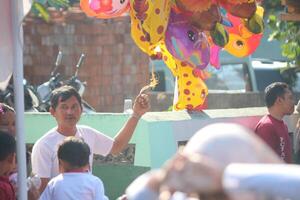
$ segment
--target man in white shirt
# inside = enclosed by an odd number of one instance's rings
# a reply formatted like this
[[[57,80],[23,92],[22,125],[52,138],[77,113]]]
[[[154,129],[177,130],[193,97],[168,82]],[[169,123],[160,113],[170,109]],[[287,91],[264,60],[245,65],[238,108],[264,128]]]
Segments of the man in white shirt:
[[[93,154],[100,154],[104,156],[108,155],[109,153],[116,154],[122,151],[126,146],[131,138],[141,116],[150,109],[149,100],[148,95],[141,93],[136,98],[133,107],[133,113],[127,122],[113,139],[108,137],[96,130],[86,126],[76,125],[80,118],[82,112],[81,97],[75,89],[69,86],[63,86],[53,91],[51,101],[50,113],[57,120],[57,126],[49,131],[34,144],[32,152],[32,169],[33,173],[41,177],[42,183],[39,191],[42,192],[51,178],[59,174],[58,165],[57,152],[58,146],[66,137],[73,136],[82,138],[89,146],[91,150],[90,162],[90,166],[92,166]]]

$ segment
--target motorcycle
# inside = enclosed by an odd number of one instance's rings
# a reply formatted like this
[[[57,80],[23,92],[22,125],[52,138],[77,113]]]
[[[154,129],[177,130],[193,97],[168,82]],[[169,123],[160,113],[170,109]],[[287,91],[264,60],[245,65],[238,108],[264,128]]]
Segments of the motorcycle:
[[[68,80],[67,80],[65,84],[71,86],[75,88],[81,97],[83,96],[86,86],[86,82],[82,82],[78,77],[78,73],[81,66],[84,60],[85,56],[85,54],[81,54],[80,58],[76,66],[75,74]],[[82,108],[84,113],[94,113],[97,111],[82,98]]]
[[[23,79],[24,93],[24,110],[28,112],[42,112],[39,107],[40,101],[39,97],[38,96],[34,87],[28,83],[26,79]],[[1,91],[0,92],[0,102],[2,102],[12,107],[14,107],[14,87],[12,83],[10,83],[5,90]]]
[[[25,78],[23,82],[24,88],[24,97],[25,111],[34,112],[48,112],[50,107],[50,101],[51,95],[53,90],[64,85],[69,85],[73,87],[77,90],[81,97],[83,96],[86,86],[86,82],[82,82],[78,77],[79,69],[83,62],[85,55],[81,53],[81,56],[76,66],[76,70],[74,75],[68,80],[64,81],[60,73],[56,72],[59,66],[61,65],[62,57],[63,56],[61,51],[59,51],[56,60],[53,70],[51,72],[49,80],[36,87],[30,85]],[[5,91],[0,91],[0,102],[6,103],[6,104],[14,108],[14,97],[13,84],[9,84]],[[94,113],[97,111],[93,107],[89,105],[86,101],[82,99],[82,104],[83,112],[88,113]]]
[[[75,73],[69,80],[65,81],[63,81],[60,74],[58,73],[54,73],[57,71],[58,67],[61,63],[62,57],[62,52],[59,52],[56,60],[54,69],[52,70],[50,79],[46,82],[37,87],[37,92],[40,97],[41,101],[40,105],[40,109],[45,109],[49,112],[50,105],[50,101],[51,93],[54,89],[59,87],[63,85],[69,85],[73,87],[77,90],[81,97],[83,96],[86,86],[86,82],[82,82],[78,77],[79,70],[84,60],[85,56],[84,54],[81,54],[80,58],[77,64],[76,65],[76,69]],[[83,112],[88,113],[95,113],[96,111],[93,107],[89,105],[86,101],[82,99],[82,104]]]
[[[56,59],[55,65],[52,71],[51,70],[50,78],[48,81],[38,86],[37,89],[38,96],[39,96],[41,101],[40,102],[39,108],[42,110],[49,111],[50,105],[50,100],[52,91],[57,88],[63,85],[62,80],[60,73],[56,72],[59,66],[60,64],[61,66],[62,57],[62,53],[60,50],[59,52]]]

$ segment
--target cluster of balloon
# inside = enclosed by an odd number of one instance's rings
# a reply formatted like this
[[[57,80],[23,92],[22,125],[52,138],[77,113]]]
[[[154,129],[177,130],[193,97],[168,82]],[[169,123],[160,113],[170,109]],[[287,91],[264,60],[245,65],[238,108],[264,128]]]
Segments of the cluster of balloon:
[[[173,108],[176,110],[188,109],[186,110],[202,110],[205,106],[208,89],[203,81],[209,77],[209,73],[205,70],[209,64],[214,67],[220,68],[219,51],[222,49],[235,56],[240,57],[247,56],[254,52],[258,46],[262,37],[264,27],[263,20],[263,8],[258,5],[258,0],[81,0],[80,3],[82,9],[87,15],[102,18],[111,18],[121,16],[129,10],[131,21],[131,35],[137,46],[144,52],[149,55],[151,59],[162,59],[177,79],[178,100],[174,103]]]

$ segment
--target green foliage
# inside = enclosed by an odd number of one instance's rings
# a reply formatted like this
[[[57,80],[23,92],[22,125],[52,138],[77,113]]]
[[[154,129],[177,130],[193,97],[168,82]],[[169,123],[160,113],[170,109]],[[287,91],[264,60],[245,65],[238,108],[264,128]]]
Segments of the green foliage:
[[[284,12],[284,8],[281,4],[281,0],[265,0],[264,3],[265,9],[267,9],[269,14],[268,21],[268,25],[272,31],[269,37],[269,41],[273,40],[277,40],[282,43],[281,48],[283,56],[287,58],[288,64],[286,68],[282,70],[282,74],[286,82],[293,86],[297,78],[296,73],[300,71],[300,22],[296,22],[280,21],[278,16],[280,12]]]
[[[36,16],[40,17],[46,21],[47,22],[49,22],[50,18],[50,16],[47,9],[49,7],[53,7],[58,10],[64,10],[76,3],[77,3],[81,0],[34,0],[32,4],[32,8],[31,10]]]
[[[53,7],[57,9],[64,8],[66,8],[70,6],[69,4],[69,0],[48,0],[47,2],[49,6]]]
[[[37,16],[41,17],[42,18],[47,22],[49,21],[49,14],[47,10],[44,5],[38,2],[34,2],[32,5],[31,11]]]

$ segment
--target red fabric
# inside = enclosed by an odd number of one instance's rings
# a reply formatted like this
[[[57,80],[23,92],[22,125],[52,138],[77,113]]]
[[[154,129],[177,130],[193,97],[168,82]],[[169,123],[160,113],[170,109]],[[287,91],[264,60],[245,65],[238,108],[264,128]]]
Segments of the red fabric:
[[[255,129],[256,134],[262,138],[283,160],[288,163],[292,163],[292,148],[291,143],[288,132],[288,129],[285,123],[281,120],[276,119],[270,115],[266,115],[259,121]]]
[[[0,176],[0,199],[7,200],[16,200],[15,192],[14,191],[13,187],[9,181],[8,177],[4,176]]]

